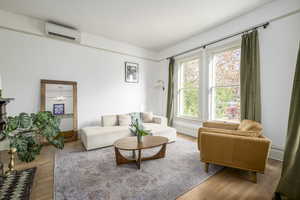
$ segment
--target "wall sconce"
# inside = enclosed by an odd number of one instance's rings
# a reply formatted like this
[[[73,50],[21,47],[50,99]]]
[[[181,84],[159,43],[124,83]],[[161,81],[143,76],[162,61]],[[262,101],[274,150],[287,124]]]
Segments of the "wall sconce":
[[[164,92],[165,88],[165,85],[163,80],[157,80],[155,84],[156,89],[157,88],[161,88]]]

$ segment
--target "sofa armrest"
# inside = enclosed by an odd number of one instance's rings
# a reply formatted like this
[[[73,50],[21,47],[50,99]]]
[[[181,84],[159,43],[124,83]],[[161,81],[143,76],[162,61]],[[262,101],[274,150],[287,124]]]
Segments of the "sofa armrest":
[[[231,130],[237,130],[239,126],[239,123],[224,122],[216,121],[205,121],[207,122],[203,122],[203,127],[210,128],[226,129]]]
[[[219,164],[232,167],[260,172],[264,173],[265,166],[267,161],[269,150],[271,144],[270,140],[264,137],[251,137],[239,136],[227,134],[222,134],[206,132],[201,132],[199,140],[199,147],[201,150],[201,160],[204,162]]]
[[[156,114],[153,118],[153,123],[159,124],[163,126],[167,126],[167,118],[163,116],[156,116]]]

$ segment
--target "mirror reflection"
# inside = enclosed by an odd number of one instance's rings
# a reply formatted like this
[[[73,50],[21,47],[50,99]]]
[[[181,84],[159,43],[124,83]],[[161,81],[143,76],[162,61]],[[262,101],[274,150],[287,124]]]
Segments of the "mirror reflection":
[[[46,89],[45,96],[45,107],[46,111],[50,111],[51,112],[55,115],[57,115],[61,117],[61,123],[60,128],[62,132],[72,130],[73,128],[73,86],[71,85],[55,84],[46,84],[45,91]]]

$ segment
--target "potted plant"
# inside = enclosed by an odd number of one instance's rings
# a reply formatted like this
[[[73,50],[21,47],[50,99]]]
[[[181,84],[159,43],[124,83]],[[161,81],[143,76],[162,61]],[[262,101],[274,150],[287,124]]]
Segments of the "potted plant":
[[[15,150],[19,159],[24,162],[29,162],[33,161],[40,152],[46,141],[50,144],[59,149],[63,149],[64,145],[64,139],[60,132],[59,126],[60,124],[60,118],[47,111],[35,113],[29,114],[25,113],[21,113],[17,116],[13,117],[8,117],[6,123],[3,133],[8,139],[11,150]]]
[[[131,132],[132,133],[137,136],[138,143],[141,143],[143,140],[143,136],[145,136],[150,135],[150,131],[148,130],[144,130],[144,128],[141,123],[140,123],[138,119],[136,119],[130,124],[130,128],[129,128]]]

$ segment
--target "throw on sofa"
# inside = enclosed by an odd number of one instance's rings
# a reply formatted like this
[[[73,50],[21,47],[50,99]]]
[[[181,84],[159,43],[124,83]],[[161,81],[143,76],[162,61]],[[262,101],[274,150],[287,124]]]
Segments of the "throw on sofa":
[[[264,173],[271,141],[262,135],[262,128],[260,123],[249,120],[245,120],[240,124],[220,122],[203,122],[203,128],[199,128],[198,137],[198,148],[200,151],[200,160],[205,163],[207,172],[210,163],[246,170],[253,172],[253,182],[257,182],[256,173]]]
[[[90,150],[103,147],[110,146],[117,140],[121,138],[127,137],[132,135],[129,129],[129,126],[133,118],[139,116],[146,130],[150,130],[153,136],[163,136],[169,139],[169,142],[174,142],[176,139],[176,129],[167,126],[167,118],[160,116],[156,116],[151,113],[134,113],[134,115],[130,114],[108,115],[102,116],[101,122],[101,126],[95,126],[82,128],[80,136],[83,144],[86,150]]]

